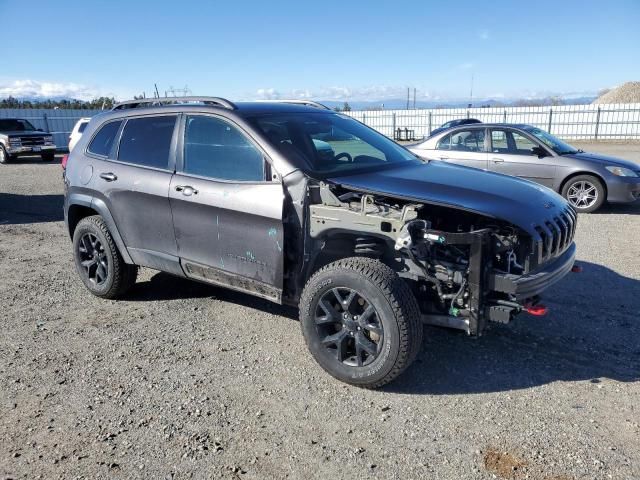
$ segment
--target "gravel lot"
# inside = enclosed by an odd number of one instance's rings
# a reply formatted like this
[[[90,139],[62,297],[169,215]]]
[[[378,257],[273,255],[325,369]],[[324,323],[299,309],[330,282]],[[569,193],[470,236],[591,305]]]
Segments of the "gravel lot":
[[[390,478],[621,479],[640,478],[640,205],[608,207],[601,213],[581,216],[576,241],[583,274],[572,274],[544,298],[552,313],[543,318],[522,316],[509,326],[496,326],[484,337],[473,340],[458,332],[428,327],[420,359],[400,379],[380,391],[367,391],[341,384],[323,373],[306,351],[294,310],[240,294],[144,270],[128,299],[118,302],[95,299],[84,289],[73,268],[69,240],[62,221],[61,166],[28,159],[0,168],[0,310],[2,318],[0,341],[0,478],[232,478],[263,479]],[[597,149],[640,161],[639,145],[599,145]]]

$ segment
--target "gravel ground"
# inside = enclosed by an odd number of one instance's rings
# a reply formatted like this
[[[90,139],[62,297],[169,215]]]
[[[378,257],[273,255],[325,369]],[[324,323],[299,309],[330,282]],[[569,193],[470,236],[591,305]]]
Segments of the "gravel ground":
[[[84,289],[73,268],[69,240],[62,221],[62,189],[59,165],[29,160],[0,168],[0,310],[3,324],[0,339],[0,478],[227,478],[266,479],[386,478],[621,479],[640,478],[640,259],[640,205],[608,207],[601,213],[581,216],[576,241],[583,274],[571,274],[545,297],[551,312],[546,318],[521,317],[508,326],[495,325],[486,336],[475,340],[455,331],[428,327],[419,360],[396,382],[376,392],[343,385],[326,375],[307,353],[296,319],[297,312],[259,299],[145,270],[126,301],[97,300]],[[638,159],[638,147],[626,145],[614,151]]]

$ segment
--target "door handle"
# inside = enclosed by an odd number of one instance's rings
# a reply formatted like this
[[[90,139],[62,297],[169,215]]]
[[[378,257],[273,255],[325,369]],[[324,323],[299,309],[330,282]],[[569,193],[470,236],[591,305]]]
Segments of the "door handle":
[[[492,158],[492,161],[496,164],[505,162],[504,161],[504,159],[500,158]]]
[[[117,176],[114,173],[110,172],[100,173],[100,178],[101,178],[106,181],[111,182],[117,180]]]
[[[198,190],[192,187],[193,186],[183,185],[178,185],[175,187],[175,191],[182,192],[183,195],[188,196],[198,194]]]
[[[440,160],[447,160],[450,158],[447,156],[440,156],[440,158],[439,156]]]

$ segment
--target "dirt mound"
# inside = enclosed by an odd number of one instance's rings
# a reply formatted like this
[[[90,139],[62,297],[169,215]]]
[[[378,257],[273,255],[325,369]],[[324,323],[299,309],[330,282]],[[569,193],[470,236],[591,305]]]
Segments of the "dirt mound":
[[[626,83],[603,94],[592,103],[596,104],[604,104],[627,103],[640,103],[640,82],[626,82]]]

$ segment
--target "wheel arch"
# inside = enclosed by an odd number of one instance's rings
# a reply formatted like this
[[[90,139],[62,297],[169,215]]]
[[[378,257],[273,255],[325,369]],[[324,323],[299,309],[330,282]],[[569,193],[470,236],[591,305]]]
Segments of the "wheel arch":
[[[603,177],[599,174],[592,171],[584,171],[577,171],[573,172],[563,179],[559,187],[558,193],[561,195],[567,183],[572,179],[578,176],[586,175],[594,177],[600,181],[605,191],[605,200],[608,195],[608,191],[606,182]]]
[[[103,200],[85,194],[71,193],[67,201],[66,214],[66,221],[69,234],[72,239],[74,231],[80,221],[88,216],[97,215],[101,216],[106,224],[120,253],[127,264],[133,264],[133,261],[118,230],[115,222],[106,204]]]

